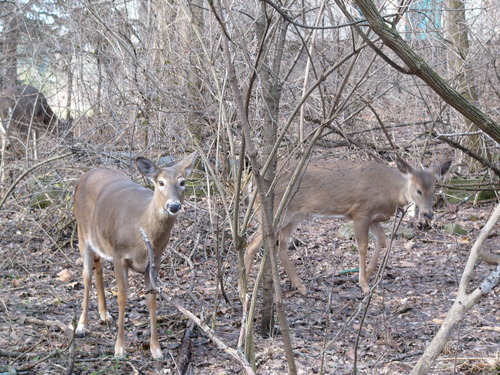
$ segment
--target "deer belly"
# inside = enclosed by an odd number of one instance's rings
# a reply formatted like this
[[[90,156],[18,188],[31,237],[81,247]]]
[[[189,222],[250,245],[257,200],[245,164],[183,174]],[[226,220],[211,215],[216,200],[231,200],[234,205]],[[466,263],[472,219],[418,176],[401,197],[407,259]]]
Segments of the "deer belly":
[[[144,274],[148,268],[149,263],[149,259],[145,259],[129,258],[127,256],[126,260],[128,267],[138,273]],[[159,265],[155,265],[157,269],[161,266]]]
[[[327,214],[314,214],[310,216],[315,219],[344,219],[342,220],[348,219],[347,216],[338,214],[329,215]]]
[[[112,261],[113,259],[112,257],[106,254],[100,250],[101,249],[89,240],[88,241],[88,246],[90,247],[94,254],[103,259],[107,261]]]

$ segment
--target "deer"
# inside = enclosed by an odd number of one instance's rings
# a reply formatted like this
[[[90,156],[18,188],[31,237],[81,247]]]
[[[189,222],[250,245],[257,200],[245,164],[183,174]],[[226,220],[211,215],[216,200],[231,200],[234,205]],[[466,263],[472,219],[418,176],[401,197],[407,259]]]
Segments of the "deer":
[[[0,92],[0,123],[1,155],[2,159],[1,164],[2,175],[1,178],[2,182],[5,162],[5,155],[7,144],[10,138],[14,138],[23,143],[28,142],[32,137],[35,142],[40,136],[42,132],[48,132],[59,137],[63,137],[67,140],[71,140],[73,136],[71,131],[72,121],[59,119],[55,114],[42,93],[34,87],[27,85],[17,85]]]
[[[327,219],[337,218],[352,221],[359,255],[359,283],[364,293],[368,293],[370,289],[368,281],[375,270],[381,250],[386,246],[386,237],[382,223],[389,220],[395,213],[398,207],[402,208],[413,202],[418,209],[420,219],[431,220],[433,216],[433,199],[436,181],[444,176],[452,165],[450,160],[429,169],[415,169],[398,157],[395,168],[373,161],[358,163],[350,161],[332,161],[306,165],[290,194],[275,233],[278,243],[278,257],[293,285],[300,294],[307,295],[307,290],[287,254],[287,248],[292,234],[301,223],[314,218]],[[263,241],[262,230],[260,226],[250,238],[245,254],[246,273],[248,278],[253,260]],[[291,172],[286,172],[279,177],[275,188],[274,209],[278,207],[290,180]],[[366,263],[370,232],[374,235],[377,244],[367,268]]]
[[[72,137],[71,129],[72,121],[68,120],[59,119],[50,107],[46,98],[38,89],[28,85],[16,85],[5,90],[0,93],[0,117],[2,129],[2,136],[9,136],[14,132],[18,132],[22,139],[28,139],[31,134],[34,138],[39,138],[41,132],[50,132],[56,136],[68,139]]]
[[[153,249],[153,260],[156,265],[160,264],[163,253],[169,242],[173,225],[182,208],[185,192],[186,180],[190,174],[197,158],[196,151],[172,166],[164,168],[143,157],[136,157],[135,162],[140,173],[154,184],[154,191],[132,181],[123,173],[115,169],[97,168],[86,172],[79,180],[76,186],[74,196],[74,212],[77,224],[79,248],[83,263],[83,275],[84,291],[81,315],[75,332],[78,337],[85,336],[88,324],[89,299],[93,270],[95,268],[99,316],[102,323],[109,323],[112,319],[106,305],[103,281],[103,261],[111,261],[114,265],[114,273],[118,294],[118,330],[115,345],[115,357],[125,357],[125,343],[124,324],[128,273],[130,269],[144,275],[145,289],[148,293],[146,299],[149,310],[150,330],[150,349],[153,359],[162,359],[163,355],[158,338],[156,310],[156,296],[151,287],[155,282],[158,268],[154,267],[156,274],[150,275],[150,263],[147,246],[140,232],[141,227],[147,235]]]

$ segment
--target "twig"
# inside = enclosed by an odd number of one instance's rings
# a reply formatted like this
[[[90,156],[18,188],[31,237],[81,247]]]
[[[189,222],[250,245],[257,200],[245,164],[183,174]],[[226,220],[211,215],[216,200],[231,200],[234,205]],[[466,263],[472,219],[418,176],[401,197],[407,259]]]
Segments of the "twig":
[[[188,310],[183,307],[180,303],[160,290],[159,293],[162,298],[173,305],[177,310],[190,319],[195,322],[196,325],[201,328],[214,344],[222,350],[238,361],[243,367],[245,371],[248,375],[253,375],[255,373],[250,365],[247,360],[242,353],[230,347],[223,342],[215,333],[215,332],[206,325],[201,322],[201,320]]]
[[[126,361],[127,364],[131,367],[133,371],[132,375],[139,375],[143,373],[138,370],[137,369],[130,361]]]
[[[458,210],[460,207],[468,202],[470,198],[474,196],[477,192],[474,192],[466,197],[461,201],[455,205],[455,209],[456,209],[455,213],[459,211]],[[445,216],[449,214],[450,213],[449,211],[445,211],[440,215],[437,217],[436,217],[434,221],[437,222]]]
[[[465,314],[478,302],[480,298],[489,293],[494,287],[498,286],[500,275],[500,265],[474,290],[468,294],[467,291],[481,248],[484,243],[500,218],[500,203],[495,209],[481,231],[472,247],[459,284],[457,296],[443,323],[438,331],[411,372],[412,375],[420,375],[427,374],[444,347],[457,324],[461,321]]]
[[[4,357],[23,358],[33,358],[38,357],[42,354],[38,353],[27,353],[16,351],[12,351],[1,349],[0,350],[0,357]]]
[[[56,320],[50,321],[52,320],[42,320],[37,318],[31,317],[25,317],[25,322],[32,324],[34,324],[48,327],[59,330],[63,332],[70,338],[72,337],[73,331],[69,326],[65,324],[60,321]]]
[[[65,157],[73,155],[73,153],[65,153],[67,154],[60,155],[40,162],[23,172],[9,188],[0,202],[0,209],[2,208],[5,202],[14,189],[17,185],[23,178],[34,170],[38,168],[43,165],[59,159],[65,158]]]
[[[48,360],[52,358],[60,355],[64,353],[69,347],[69,345],[65,350],[57,349],[49,353],[45,356],[35,361],[24,365],[16,369],[18,373],[19,372],[25,372]]]
[[[241,351],[238,351],[225,344],[215,333],[215,332],[202,322],[198,317],[188,310],[179,302],[165,293],[157,287],[156,280],[151,279],[152,288],[163,299],[174,306],[177,310],[190,319],[199,327],[200,327],[215,345],[238,361],[248,375],[255,375],[254,371]],[[148,249],[149,254],[152,254],[152,247],[148,237],[144,230],[141,227],[141,233]],[[152,259],[150,255],[150,262]],[[151,266],[150,271],[151,273]]]
[[[192,358],[192,342],[191,337],[195,328],[195,324],[191,319],[190,323],[186,329],[183,336],[180,347],[178,351],[177,360],[177,368],[181,375],[184,375],[188,373],[191,364]]]
[[[148,267],[149,276],[152,288],[153,289],[158,290],[159,288],[156,279],[157,272],[156,271],[156,267],[154,259],[154,254],[150,240],[147,234],[144,229],[140,226],[139,230],[147,247],[148,251],[149,262]]]
[[[434,137],[442,140],[447,143],[454,148],[458,149],[469,156],[485,166],[486,167],[491,169],[496,175],[500,177],[500,169],[491,162],[469,149],[463,146],[459,143],[446,136],[440,135],[431,130],[430,135]]]
[[[190,272],[191,276],[190,285],[188,292],[188,293],[191,298],[196,304],[200,303],[199,299],[194,295],[194,290],[196,274],[194,264],[190,257],[187,256],[179,252],[175,249],[180,241],[178,241],[175,246],[170,246],[170,249],[174,254],[183,259],[187,262],[190,268]],[[196,237],[193,249],[196,249],[198,245],[200,236],[199,233]]]

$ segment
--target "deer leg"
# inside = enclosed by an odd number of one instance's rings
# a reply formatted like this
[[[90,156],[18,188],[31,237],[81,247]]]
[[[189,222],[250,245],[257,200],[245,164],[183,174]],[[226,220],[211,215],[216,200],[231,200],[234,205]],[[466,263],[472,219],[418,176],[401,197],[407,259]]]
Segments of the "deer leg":
[[[163,359],[163,352],[162,352],[158,337],[157,317],[156,313],[157,309],[157,300],[155,292],[150,292],[147,296],[147,302],[149,310],[150,316],[150,326],[151,331],[150,344],[150,349],[153,359]]]
[[[149,311],[151,336],[150,337],[150,349],[153,359],[163,359],[163,352],[162,352],[158,337],[157,318],[157,297],[155,291],[151,291],[152,292],[148,292],[146,298]],[[150,291],[152,288],[148,269],[145,274],[145,286],[147,291]]]
[[[369,228],[369,223],[367,223],[365,219],[360,221],[354,221],[354,229],[356,241],[359,253],[359,282],[362,288],[364,293],[368,293],[370,289],[367,279],[366,268],[366,257],[368,248]]]
[[[115,275],[118,292],[118,306],[119,310],[117,326],[118,326],[118,332],[116,341],[115,346],[115,357],[125,357],[125,338],[124,329],[125,307],[127,299],[127,285],[128,269],[126,263],[125,265],[123,261],[117,260],[115,262]]]
[[[82,306],[82,311],[77,328],[75,332],[77,337],[82,337],[85,335],[85,331],[88,324],[89,297],[91,286],[93,269],[94,255],[90,248],[84,242],[79,234],[79,244],[81,252],[83,259],[83,274],[84,292]],[[81,233],[80,227],[78,232]]]
[[[96,285],[98,300],[98,306],[101,323],[107,324],[113,320],[107,308],[104,290],[103,277],[103,268],[102,259],[99,257],[94,257],[94,262],[96,278]]]
[[[375,235],[376,239],[376,246],[373,254],[368,266],[366,275],[367,275],[368,280],[374,272],[381,252],[382,248],[386,247],[386,237],[384,229],[381,223],[377,222],[376,223],[372,223],[370,227],[370,231]]]
[[[261,227],[251,236],[250,241],[246,249],[245,254],[245,264],[247,280],[249,275],[253,260],[257,252],[260,248],[262,244],[262,229]]]
[[[278,234],[279,248],[278,252],[279,258],[281,262],[284,267],[286,272],[292,283],[302,295],[307,295],[307,288],[302,282],[293,264],[290,260],[287,253],[287,249],[290,237],[298,225],[292,222],[288,224],[283,228],[282,228]]]

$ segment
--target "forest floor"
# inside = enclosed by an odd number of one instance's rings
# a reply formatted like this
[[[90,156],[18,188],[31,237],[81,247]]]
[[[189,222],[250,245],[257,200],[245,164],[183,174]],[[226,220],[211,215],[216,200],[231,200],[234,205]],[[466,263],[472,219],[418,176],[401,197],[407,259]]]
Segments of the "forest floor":
[[[337,236],[340,220],[314,221],[304,225],[294,235],[298,244],[289,254],[310,293],[306,297],[287,291],[284,300],[298,374],[351,374],[355,360],[360,374],[408,374],[439,328],[455,298],[459,281],[472,244],[494,208],[494,203],[462,206],[457,212],[449,212],[444,205],[437,207],[436,220],[429,230],[415,230],[412,240],[396,236],[380,283],[375,289],[363,320],[360,312],[364,304],[356,273],[340,273],[357,268],[358,257],[354,241]],[[73,374],[177,374],[178,351],[188,320],[166,301],[160,301],[158,308],[160,337],[165,359],[153,362],[148,349],[149,327],[142,276],[130,272],[126,325],[127,339],[127,357],[120,361],[113,357],[116,327],[99,325],[95,289],[91,293],[90,331],[86,337],[73,339],[71,328],[79,317],[83,292],[82,268],[71,224],[65,238],[55,238],[43,234],[50,222],[40,223],[31,217],[9,209],[1,220],[0,247],[0,374],[64,374],[73,365]],[[242,308],[238,298],[236,254],[231,249],[228,228],[213,228],[206,197],[189,197],[186,210],[175,225],[170,246],[165,255],[160,274],[165,291],[211,326],[215,316],[214,333],[229,346],[236,348],[240,331]],[[432,369],[431,374],[499,374],[500,367],[500,291],[497,287],[466,314]],[[198,329],[192,337],[192,369],[194,374],[241,374],[241,366]],[[257,374],[287,374],[287,367],[281,334],[266,338],[255,333]],[[221,243],[221,233],[226,233],[225,245],[222,250],[224,285],[229,304],[216,291],[217,262],[215,249]],[[116,288],[110,263],[104,272],[108,306],[115,319],[117,315]],[[474,289],[493,270],[494,266],[479,261],[471,285]],[[500,230],[498,225],[484,245],[484,249],[499,254]],[[463,234],[449,234],[442,227],[447,223],[459,223]],[[292,289],[287,276],[281,272],[283,289]],[[406,228],[413,227],[414,222],[406,217],[401,225]],[[258,266],[254,264],[250,280],[252,288]],[[191,265],[175,252],[181,253],[192,261]],[[386,224],[387,233],[391,232],[392,220]]]

